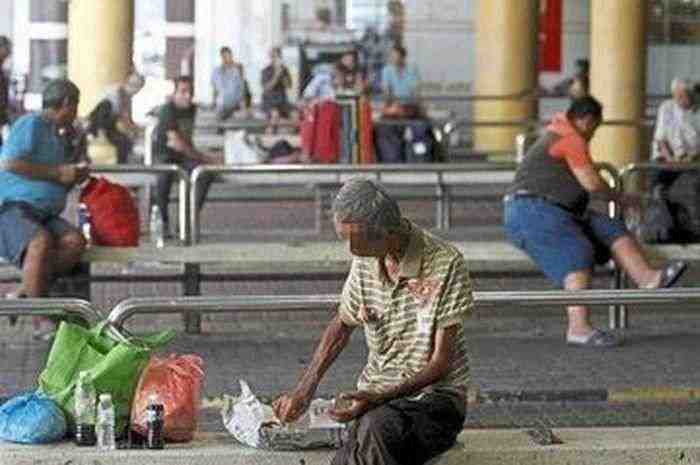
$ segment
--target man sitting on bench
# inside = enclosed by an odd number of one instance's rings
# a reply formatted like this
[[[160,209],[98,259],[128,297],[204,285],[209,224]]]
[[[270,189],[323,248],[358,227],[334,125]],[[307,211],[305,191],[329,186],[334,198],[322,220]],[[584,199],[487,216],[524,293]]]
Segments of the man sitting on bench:
[[[78,264],[86,245],[85,239],[77,229],[60,217],[66,203],[67,195],[71,188],[85,180],[89,173],[88,164],[75,164],[66,139],[66,128],[71,126],[76,116],[80,93],[76,85],[68,80],[57,80],[49,82],[42,95],[44,110],[40,113],[33,113],[20,118],[14,125],[0,156],[2,167],[0,171],[0,256],[23,270],[21,287],[10,297],[46,297],[54,277],[70,271]],[[49,319],[35,317],[34,322],[34,338],[42,338],[51,334],[53,325]]]
[[[541,137],[529,149],[517,170],[514,182],[507,190],[504,218],[506,234],[510,241],[530,256],[551,281],[567,290],[579,290],[590,288],[592,271],[595,264],[606,264],[612,257],[640,288],[656,288],[672,286],[687,266],[682,262],[675,262],[660,270],[651,267],[634,237],[628,231],[624,223],[588,208],[589,197],[594,196],[603,200],[631,204],[636,203],[636,198],[611,190],[596,170],[588,149],[588,144],[602,120],[602,106],[595,98],[588,96],[573,101],[566,114],[557,115]],[[588,308],[581,306],[569,306],[567,344],[588,347],[612,347],[621,343],[614,335],[592,327]]]
[[[188,75],[176,78],[174,85],[174,91],[168,102],[161,107],[158,117],[158,123],[154,132],[153,151],[155,161],[160,164],[176,164],[189,173],[202,164],[222,164],[223,160],[220,155],[206,154],[196,149],[193,144],[193,133],[197,108],[193,101],[193,81]],[[170,193],[175,177],[175,173],[166,173],[158,177],[155,201],[159,208],[163,220],[165,237],[171,237],[171,232],[169,226],[169,201]],[[202,209],[209,189],[213,180],[209,178],[203,182],[196,201],[196,207],[198,211]]]
[[[332,465],[388,464],[422,464],[451,447],[462,428],[465,417],[465,391],[469,378],[468,358],[463,327],[472,307],[471,282],[463,256],[452,246],[424,231],[402,217],[398,205],[383,188],[370,180],[352,179],[342,187],[333,205],[336,230],[339,236],[348,241],[353,258],[351,269],[343,289],[338,309],[323,335],[312,361],[294,391],[276,400],[273,406],[277,417],[284,422],[291,422],[299,418],[307,409],[324,374],[349,341],[354,328],[363,326],[369,350],[368,362],[359,379],[357,391],[340,395],[340,400],[348,403],[344,406],[337,402],[331,414],[339,422],[353,422],[348,441],[336,454]]]

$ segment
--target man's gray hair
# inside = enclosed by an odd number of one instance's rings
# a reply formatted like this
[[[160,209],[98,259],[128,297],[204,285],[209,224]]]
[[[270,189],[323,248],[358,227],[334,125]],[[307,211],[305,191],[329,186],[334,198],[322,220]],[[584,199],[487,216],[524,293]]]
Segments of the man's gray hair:
[[[139,92],[143,88],[145,84],[145,77],[137,72],[132,72],[126,79],[125,87],[128,92],[135,94]]]
[[[678,77],[674,77],[671,83],[671,92],[674,92],[681,89],[690,90],[692,86],[690,80],[686,78]]]
[[[342,186],[333,203],[333,212],[337,220],[343,223],[363,223],[389,233],[397,232],[402,230],[402,218],[397,201],[393,200],[382,186],[371,180],[357,177],[349,180]]]
[[[51,108],[58,109],[65,103],[74,104],[79,104],[80,93],[79,89],[72,81],[65,79],[56,79],[49,82],[44,88],[42,93],[43,109]]]
[[[12,43],[10,39],[6,36],[2,35],[0,35],[0,48],[5,48],[9,51],[10,51],[12,47]]]

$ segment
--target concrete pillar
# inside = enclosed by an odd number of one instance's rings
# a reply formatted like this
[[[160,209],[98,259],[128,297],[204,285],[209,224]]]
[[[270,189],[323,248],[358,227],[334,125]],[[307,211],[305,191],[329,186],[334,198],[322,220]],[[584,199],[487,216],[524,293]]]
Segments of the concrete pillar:
[[[479,0],[476,4],[475,24],[476,28],[476,72],[475,95],[504,96],[528,92],[537,87],[537,75],[539,0]],[[474,118],[478,121],[517,121],[535,118],[537,114],[537,101],[531,98],[516,100],[509,99],[489,100],[479,100],[475,102]],[[475,132],[475,148],[480,151],[507,151],[513,153],[516,135],[524,131],[523,127],[476,127]]]
[[[69,4],[68,61],[68,77],[75,82],[81,90],[80,115],[85,116],[96,104],[108,85],[120,82],[125,78],[131,69],[132,63],[133,26],[133,0],[71,0]]]
[[[647,0],[591,0],[591,94],[602,102],[603,108],[603,119],[613,123],[599,127],[591,145],[591,151],[595,160],[609,162],[618,167],[639,159],[642,148],[642,128],[636,124],[644,115],[644,101],[646,77],[646,34]]]

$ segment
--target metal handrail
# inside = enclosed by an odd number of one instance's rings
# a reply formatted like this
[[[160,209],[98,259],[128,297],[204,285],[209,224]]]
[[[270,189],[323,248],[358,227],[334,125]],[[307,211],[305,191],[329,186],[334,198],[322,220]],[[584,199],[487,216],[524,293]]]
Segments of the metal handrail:
[[[125,300],[116,305],[108,315],[107,320],[112,326],[120,330],[128,319],[137,314],[154,314],[159,313],[176,314],[231,313],[263,311],[269,312],[310,311],[326,310],[339,303],[339,297],[336,293],[323,295],[256,295],[162,298],[133,298]],[[539,307],[543,305],[609,305],[613,303],[625,305],[636,304],[656,304],[700,302],[700,288],[674,288],[670,289],[630,290],[530,291],[496,292],[473,292],[473,298],[475,307],[501,307],[505,306],[526,307]]]
[[[696,162],[687,163],[681,162],[658,163],[649,162],[645,163],[632,163],[625,166],[619,170],[619,176],[622,181],[636,172],[656,170],[677,171],[696,171],[700,170],[700,163]]]
[[[190,179],[188,173],[177,165],[173,164],[159,164],[155,165],[95,165],[91,166],[91,174],[98,174],[126,175],[130,174],[153,175],[175,174],[178,178],[178,216],[180,240],[185,244],[190,244],[189,215],[189,201]]]
[[[439,191],[442,187],[445,174],[453,174],[457,172],[464,172],[477,173],[514,171],[517,166],[514,162],[500,163],[420,164],[345,165],[249,165],[227,166],[205,165],[197,167],[192,173],[190,191],[190,231],[191,243],[198,243],[200,236],[200,216],[196,206],[196,201],[202,180],[210,176],[219,175],[242,175],[254,173],[265,174],[344,174],[361,175],[374,174],[378,180],[382,182],[382,174],[393,175],[400,173],[428,173],[437,175],[437,180],[429,184],[437,186]],[[490,182],[486,177],[484,182]]]
[[[64,299],[32,298],[26,299],[0,299],[0,317],[7,316],[19,316],[23,315],[42,316],[57,316],[74,315],[79,317],[88,324],[93,325],[103,320],[103,316],[100,311],[93,307],[91,303],[87,301],[79,299]]]

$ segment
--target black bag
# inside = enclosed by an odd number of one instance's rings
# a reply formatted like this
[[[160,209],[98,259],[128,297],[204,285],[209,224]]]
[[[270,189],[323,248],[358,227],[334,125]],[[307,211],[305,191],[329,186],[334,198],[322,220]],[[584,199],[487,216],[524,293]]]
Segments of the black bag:
[[[667,196],[669,208],[674,220],[675,225],[674,232],[677,240],[685,242],[695,242],[700,240],[700,173],[697,171],[689,171],[683,173],[676,179],[668,190]]]
[[[375,144],[378,163],[427,163],[441,161],[440,146],[434,135],[431,122],[426,120],[410,122],[404,125],[398,124],[388,124],[380,122],[375,124]]]
[[[643,218],[639,227],[638,235],[641,241],[645,243],[662,243],[671,241],[674,230],[674,220],[669,208],[668,203],[661,188],[653,190],[652,197],[644,212]]]
[[[434,153],[437,146],[437,142],[434,136],[431,123],[428,120],[423,122],[414,123],[407,126],[404,131],[405,151],[405,158],[407,163],[429,163],[435,161]]]
[[[377,159],[378,163],[401,163],[405,162],[404,152],[403,127],[398,125],[388,124],[383,124],[379,121],[375,126],[375,143]]]

